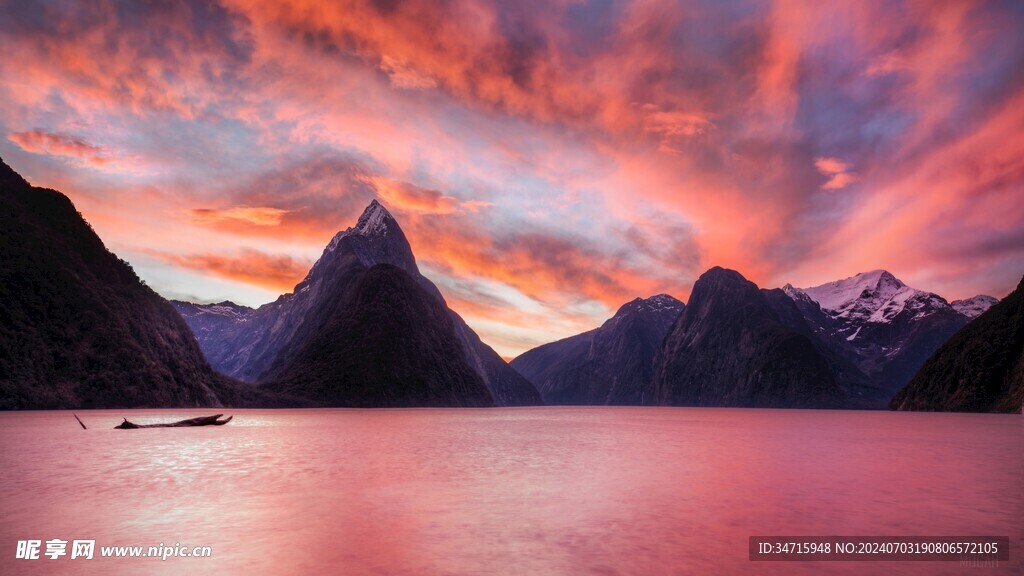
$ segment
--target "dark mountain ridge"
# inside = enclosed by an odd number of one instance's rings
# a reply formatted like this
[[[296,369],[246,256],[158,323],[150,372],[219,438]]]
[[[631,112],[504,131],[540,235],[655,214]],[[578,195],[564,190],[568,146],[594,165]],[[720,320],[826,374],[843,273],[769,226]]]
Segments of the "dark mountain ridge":
[[[786,324],[761,290],[737,272],[716,267],[704,273],[695,283],[688,303],[666,338],[655,370],[654,391],[661,405],[686,406],[811,408],[831,408],[843,406],[848,402],[829,364],[811,338]]]
[[[614,316],[596,329],[535,348],[514,359],[510,364],[539,388],[545,404],[578,405],[638,405],[654,402],[652,380],[655,359],[670,328],[684,308],[683,303],[668,295],[663,294],[646,299],[638,298],[621,306]]]
[[[482,380],[466,361],[446,308],[403,270],[387,263],[355,271],[347,289],[318,312],[319,317],[309,336],[289,343],[268,370],[265,387],[272,391],[316,400],[330,406],[368,407],[493,406],[493,400]]]

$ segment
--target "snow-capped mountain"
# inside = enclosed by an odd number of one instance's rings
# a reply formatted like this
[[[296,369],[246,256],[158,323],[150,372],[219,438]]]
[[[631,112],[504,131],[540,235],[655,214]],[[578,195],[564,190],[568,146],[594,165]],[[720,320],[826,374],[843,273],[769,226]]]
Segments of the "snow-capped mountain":
[[[976,318],[985,312],[994,305],[998,303],[999,299],[986,295],[979,295],[966,299],[951,301],[951,306],[957,311],[970,319]]]
[[[437,288],[419,272],[412,250],[400,226],[384,206],[374,200],[366,208],[355,226],[340,232],[334,236],[302,282],[292,292],[254,310],[222,303],[213,305],[175,304],[195,333],[204,352],[213,367],[227,374],[249,382],[261,382],[271,377],[281,378],[294,359],[311,357],[303,348],[312,341],[322,342],[324,328],[351,292],[363,284],[363,273],[377,266],[386,265],[400,270],[442,307],[451,322],[447,328],[433,326],[440,344],[449,330],[458,343],[463,359],[483,382],[498,405],[537,404],[541,400],[535,388],[509,366],[469,328],[457,314],[449,309]],[[398,283],[402,288],[395,290],[403,305],[421,301],[393,272],[373,274],[372,282]]]
[[[832,317],[847,320],[849,325],[859,327],[865,323],[890,323],[899,315],[909,312],[917,319],[937,308],[944,308],[950,306],[945,300],[934,294],[910,288],[887,271],[876,270],[845,279],[802,290]],[[843,334],[849,340],[855,340],[857,335],[855,329],[853,333]]]
[[[652,404],[655,400],[651,383],[655,359],[669,330],[684,308],[683,303],[669,295],[663,294],[644,299],[637,298],[621,306],[614,316],[595,329],[529,350],[512,361],[510,365],[534,383],[546,404],[569,405],[629,405]]]
[[[911,288],[887,271],[875,270],[818,286],[802,289],[787,285],[782,289],[794,302],[816,334],[834,350],[843,355],[892,395],[901,389],[928,358],[953,334],[968,322],[969,317],[955,309],[943,298],[935,294]]]

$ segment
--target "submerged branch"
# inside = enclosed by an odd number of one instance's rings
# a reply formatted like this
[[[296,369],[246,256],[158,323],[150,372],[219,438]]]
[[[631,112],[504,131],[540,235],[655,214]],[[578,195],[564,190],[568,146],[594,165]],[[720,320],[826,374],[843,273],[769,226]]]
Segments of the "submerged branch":
[[[155,424],[145,424],[141,425],[133,423],[125,419],[123,423],[115,427],[115,429],[131,429],[146,428],[169,427],[181,427],[210,426],[208,425],[218,426],[226,424],[232,420],[233,415],[223,420],[217,420],[224,414],[215,414],[217,415],[192,418],[171,423]]]

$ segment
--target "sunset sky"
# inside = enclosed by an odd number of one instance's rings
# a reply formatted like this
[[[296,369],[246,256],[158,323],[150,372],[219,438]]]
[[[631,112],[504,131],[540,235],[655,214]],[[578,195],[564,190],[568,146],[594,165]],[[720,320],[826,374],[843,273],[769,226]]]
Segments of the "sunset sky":
[[[666,291],[685,301],[698,274],[715,264],[736,269],[763,287],[814,285],[883,267],[909,284],[954,299],[985,293],[1003,298],[1024,275],[1024,10],[1022,2],[853,2],[463,1],[275,2],[256,0],[149,2],[0,0],[0,157],[34,184],[67,193],[112,250],[130,263],[148,284],[168,298],[262,304],[292,289],[336,232],[351,225],[372,197],[381,199],[405,229],[423,271],[482,338],[504,356],[595,327],[625,301]]]

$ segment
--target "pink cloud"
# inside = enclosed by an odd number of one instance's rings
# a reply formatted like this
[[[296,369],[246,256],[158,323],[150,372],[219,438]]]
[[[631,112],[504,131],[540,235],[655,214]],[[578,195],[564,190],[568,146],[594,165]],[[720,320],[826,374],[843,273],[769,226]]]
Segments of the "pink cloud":
[[[102,147],[90,144],[83,138],[60,133],[53,133],[37,129],[31,131],[11,133],[7,138],[26,151],[38,154],[46,154],[76,159],[92,166],[103,166],[113,160],[108,150]]]
[[[7,54],[0,67],[1,118],[20,150],[70,159],[62,173],[37,174],[33,181],[59,183],[78,199],[88,192],[90,213],[125,249],[182,241],[181,253],[207,254],[191,242],[225,242],[221,260],[201,260],[210,274],[225,274],[243,246],[260,241],[296,258],[354,220],[369,199],[377,195],[397,212],[420,258],[456,280],[484,279],[551,305],[592,300],[613,308],[621,300],[665,290],[683,297],[695,274],[712,264],[734,267],[761,284],[814,283],[884,266],[909,281],[946,286],[959,295],[1003,289],[1024,258],[1016,244],[1024,224],[1014,192],[1021,189],[1020,82],[1010,67],[989,67],[990,62],[1017,62],[1019,18],[995,5],[909,3],[894,14],[874,2],[767,3],[748,12],[699,1],[686,11],[670,3],[629,1],[583,19],[570,17],[587,6],[555,1],[542,15],[517,3],[412,1],[398,3],[229,0],[204,10],[182,2],[126,12],[98,2],[54,5],[39,20],[10,10],[12,26],[0,26]],[[139,182],[114,178],[110,167],[129,154],[145,154],[153,172]],[[479,317],[521,328],[481,306]],[[670,222],[651,234],[656,213]]]
[[[380,68],[389,76],[392,85],[398,88],[414,90],[423,90],[433,88],[437,86],[437,81],[432,77],[417,71],[417,70],[397,59],[384,54],[381,58]]]
[[[833,191],[842,189],[859,180],[857,175],[850,171],[850,165],[836,158],[828,157],[820,157],[815,159],[815,165],[818,171],[823,175],[827,176],[828,180],[821,186],[821,189]]]

